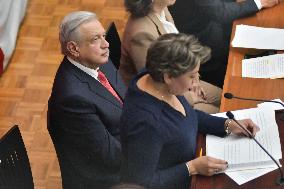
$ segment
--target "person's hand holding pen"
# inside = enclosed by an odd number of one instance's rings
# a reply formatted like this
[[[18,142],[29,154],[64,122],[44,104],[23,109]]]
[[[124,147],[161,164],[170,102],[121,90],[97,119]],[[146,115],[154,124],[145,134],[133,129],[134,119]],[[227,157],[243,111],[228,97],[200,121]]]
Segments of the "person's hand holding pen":
[[[195,159],[190,161],[186,163],[190,175],[200,174],[202,175],[211,176],[220,172],[222,172],[228,167],[228,163],[226,161],[222,160],[207,156],[203,156],[203,149],[201,148],[200,150],[199,157]]]
[[[207,156],[202,156],[195,159],[188,162],[187,161],[187,165],[190,175],[192,175],[199,174],[207,176],[211,176],[220,172],[222,172],[228,167],[228,163],[226,161],[222,160]]]
[[[200,151],[199,157],[186,163],[188,170],[191,175],[198,174],[209,176],[222,172],[224,172],[227,167],[228,167],[228,163],[224,160],[218,159],[212,157],[206,156],[202,156],[202,147]],[[232,120],[228,119],[225,123],[225,130],[227,126],[228,131],[240,136],[245,135],[243,136],[248,136],[247,132],[246,132]],[[244,120],[239,120],[240,124],[249,132],[253,136],[259,131],[259,127],[250,119],[242,119]]]
[[[199,157],[203,156],[203,149],[201,147],[200,150]]]

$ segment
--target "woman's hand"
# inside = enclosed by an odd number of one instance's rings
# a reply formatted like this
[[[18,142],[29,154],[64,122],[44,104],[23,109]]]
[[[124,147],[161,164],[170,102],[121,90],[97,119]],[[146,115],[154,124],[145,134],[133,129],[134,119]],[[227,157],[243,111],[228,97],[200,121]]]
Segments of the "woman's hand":
[[[188,162],[187,163],[188,168],[191,174],[191,175],[198,174],[209,176],[211,176],[220,172],[223,172],[228,166],[227,162],[223,160],[222,160],[207,156],[202,156]]]
[[[244,119],[242,120],[238,120],[239,123],[243,126],[254,136],[255,136],[256,132],[260,131],[259,130],[259,127],[250,119]],[[246,131],[243,130],[236,122],[232,120],[230,124],[228,126],[229,130],[233,133],[237,135],[242,135],[246,136],[250,137],[249,136]]]
[[[193,101],[194,104],[204,102],[206,102],[207,99],[206,94],[202,87],[200,86],[200,82],[198,81],[199,82],[194,82],[194,83],[191,90],[190,91]]]
[[[279,4],[279,0],[260,0],[261,4],[263,8],[267,8],[272,7],[278,4]]]

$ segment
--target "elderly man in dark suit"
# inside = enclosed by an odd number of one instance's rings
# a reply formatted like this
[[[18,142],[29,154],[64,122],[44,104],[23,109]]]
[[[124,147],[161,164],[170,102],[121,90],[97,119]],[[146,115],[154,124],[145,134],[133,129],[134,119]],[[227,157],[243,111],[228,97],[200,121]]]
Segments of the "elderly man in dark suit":
[[[108,58],[109,56],[108,43],[105,39],[105,31],[95,14],[90,12],[80,11],[71,13],[64,18],[60,26],[60,31],[59,35],[62,52],[65,56],[59,67],[55,78],[51,95],[48,104],[48,129],[55,147],[59,161],[62,176],[63,188],[70,189],[95,189],[93,188],[103,189],[108,188],[119,181],[119,174],[121,158],[121,148],[119,136],[119,122],[122,109],[125,88],[116,70]]]
[[[168,7],[175,21],[175,23],[180,32],[192,34],[196,35],[201,43],[208,46],[212,49],[212,56],[211,60],[201,66],[200,71],[203,80],[218,86],[222,88],[225,74],[228,55],[232,21],[236,19],[248,16],[257,13],[259,10],[277,5],[280,0],[208,0],[178,0],[172,7]]]

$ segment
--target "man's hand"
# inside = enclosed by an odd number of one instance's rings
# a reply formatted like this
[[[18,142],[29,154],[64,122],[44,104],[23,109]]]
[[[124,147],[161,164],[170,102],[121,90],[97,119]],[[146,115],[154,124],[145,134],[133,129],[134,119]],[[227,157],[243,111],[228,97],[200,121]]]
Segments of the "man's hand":
[[[272,7],[278,4],[279,4],[280,0],[260,0],[261,4],[263,8],[267,8]]]

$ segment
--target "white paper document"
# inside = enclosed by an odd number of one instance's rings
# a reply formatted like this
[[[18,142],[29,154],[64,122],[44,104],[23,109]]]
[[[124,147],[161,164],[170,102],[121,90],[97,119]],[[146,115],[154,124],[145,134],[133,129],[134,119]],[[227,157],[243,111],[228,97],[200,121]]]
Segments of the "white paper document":
[[[284,108],[281,104],[278,103],[264,102],[257,105],[257,107],[261,108],[265,108],[273,110],[279,110]],[[284,104],[284,102],[280,99],[273,99],[273,101],[276,101],[281,103]]]
[[[284,29],[270,28],[266,28],[253,26],[243,25],[238,25],[237,24],[234,38],[232,42],[232,46],[235,47],[249,48],[262,49],[267,49],[284,50]]]
[[[284,54],[275,54],[277,55],[273,55],[255,58],[247,59],[242,60],[242,77],[259,78],[273,78],[271,79],[280,78],[284,78]]]
[[[246,170],[242,171],[226,172],[226,176],[227,175],[231,178],[238,184],[240,185],[252,180],[261,176],[272,171],[276,170],[278,168],[275,164],[275,166],[271,168],[259,169]]]
[[[224,138],[218,137],[211,135],[206,135],[206,155],[220,159],[226,160],[229,165],[225,172],[225,173],[238,183],[243,183],[253,179],[275,169],[277,167],[267,154],[257,145],[255,141],[249,138],[236,136],[231,134],[231,135]],[[249,118],[253,120],[260,128],[255,137],[274,158],[279,162],[279,159],[282,159],[282,154],[280,141],[278,129],[275,118],[275,114],[274,110],[267,108],[253,108],[249,109],[241,110],[231,112],[235,115],[236,120]],[[221,113],[219,114],[215,114],[215,116],[226,117],[225,113]],[[256,169],[258,171],[251,171]]]

